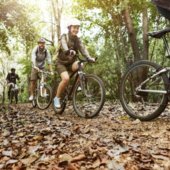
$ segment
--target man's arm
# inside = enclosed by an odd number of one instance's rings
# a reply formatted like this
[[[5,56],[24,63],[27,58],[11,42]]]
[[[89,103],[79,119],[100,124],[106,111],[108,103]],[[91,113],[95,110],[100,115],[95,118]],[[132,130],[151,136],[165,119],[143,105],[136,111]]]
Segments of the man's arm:
[[[39,69],[40,68],[36,67],[36,55],[37,47],[35,47],[32,52],[32,61],[31,59],[32,63],[33,68],[35,68],[39,73]]]
[[[21,82],[19,77],[17,73],[16,78],[17,78],[19,82]]]

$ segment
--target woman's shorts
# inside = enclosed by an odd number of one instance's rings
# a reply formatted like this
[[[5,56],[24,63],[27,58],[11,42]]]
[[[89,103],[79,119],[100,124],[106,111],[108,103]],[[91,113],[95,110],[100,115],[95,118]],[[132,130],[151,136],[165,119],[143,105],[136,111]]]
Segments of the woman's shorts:
[[[72,67],[73,63],[69,64],[62,64],[58,63],[54,66],[56,66],[56,70],[60,76],[61,74],[62,73],[66,71],[72,72]]]

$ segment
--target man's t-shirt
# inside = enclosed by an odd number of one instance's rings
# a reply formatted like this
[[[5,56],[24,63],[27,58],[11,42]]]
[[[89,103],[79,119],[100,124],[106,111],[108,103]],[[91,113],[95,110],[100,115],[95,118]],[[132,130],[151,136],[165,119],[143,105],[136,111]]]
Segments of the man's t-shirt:
[[[14,83],[15,85],[16,83],[16,79],[20,80],[19,76],[17,74],[9,73],[8,74],[6,79],[10,80],[9,81]]]
[[[47,49],[43,48],[45,49],[42,51],[39,50],[39,47],[35,47],[32,52],[32,62],[35,62],[36,66],[36,67],[41,68],[39,69],[45,68],[45,60],[47,60],[48,65],[49,65],[53,64],[51,62],[51,57],[50,53]],[[46,55],[45,53],[47,53],[47,57]]]

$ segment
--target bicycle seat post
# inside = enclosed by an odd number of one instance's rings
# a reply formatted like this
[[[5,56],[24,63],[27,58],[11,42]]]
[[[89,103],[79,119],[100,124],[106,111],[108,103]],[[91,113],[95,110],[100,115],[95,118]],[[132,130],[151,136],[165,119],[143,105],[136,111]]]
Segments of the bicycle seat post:
[[[162,37],[167,50],[168,54],[169,57],[170,55],[170,51],[168,43],[164,34]]]

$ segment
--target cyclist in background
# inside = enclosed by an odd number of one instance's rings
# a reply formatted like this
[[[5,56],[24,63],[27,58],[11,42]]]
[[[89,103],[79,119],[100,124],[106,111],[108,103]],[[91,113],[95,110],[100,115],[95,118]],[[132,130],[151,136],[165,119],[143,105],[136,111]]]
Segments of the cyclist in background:
[[[156,5],[159,12],[159,13],[167,19],[170,20],[170,0],[151,0],[152,3]]]
[[[11,68],[11,73],[8,73],[6,80],[7,80],[8,85],[9,89],[8,94],[8,100],[10,97],[11,87],[12,89],[15,85],[15,89],[19,89],[18,88],[16,84],[16,80],[17,78],[19,82],[21,82],[19,77],[18,74],[15,73],[15,68]],[[17,91],[18,93],[18,90]]]
[[[82,42],[78,36],[77,35],[79,31],[80,23],[80,21],[79,20],[74,18],[69,20],[67,25],[68,29],[68,34],[64,34],[62,35],[60,40],[61,42],[61,47],[60,47],[58,55],[54,63],[55,67],[56,65],[56,70],[60,76],[62,80],[59,85],[57,91],[56,97],[54,99],[54,104],[56,108],[60,108],[61,107],[60,102],[60,97],[62,92],[63,92],[67,85],[69,81],[69,76],[68,71],[74,72],[75,71],[78,69],[78,61],[76,61],[75,53],[77,55],[79,50],[83,56],[88,59],[91,59],[94,63],[95,61],[95,59],[90,57],[89,53],[88,52],[85,48]],[[68,50],[72,47],[73,48],[72,50]],[[83,62],[82,64],[82,70],[83,68]]]
[[[50,52],[45,48],[45,40],[43,38],[39,38],[41,39],[38,39],[38,46],[33,49],[32,54],[32,63],[31,80],[31,96],[29,98],[30,101],[34,100],[33,99],[33,95],[35,87],[36,82],[38,77],[38,73],[40,69],[44,71],[46,71],[45,66],[46,65],[45,60],[47,60],[47,64],[48,63],[51,74],[52,75],[53,75],[51,58]],[[46,83],[46,78],[44,80]]]

